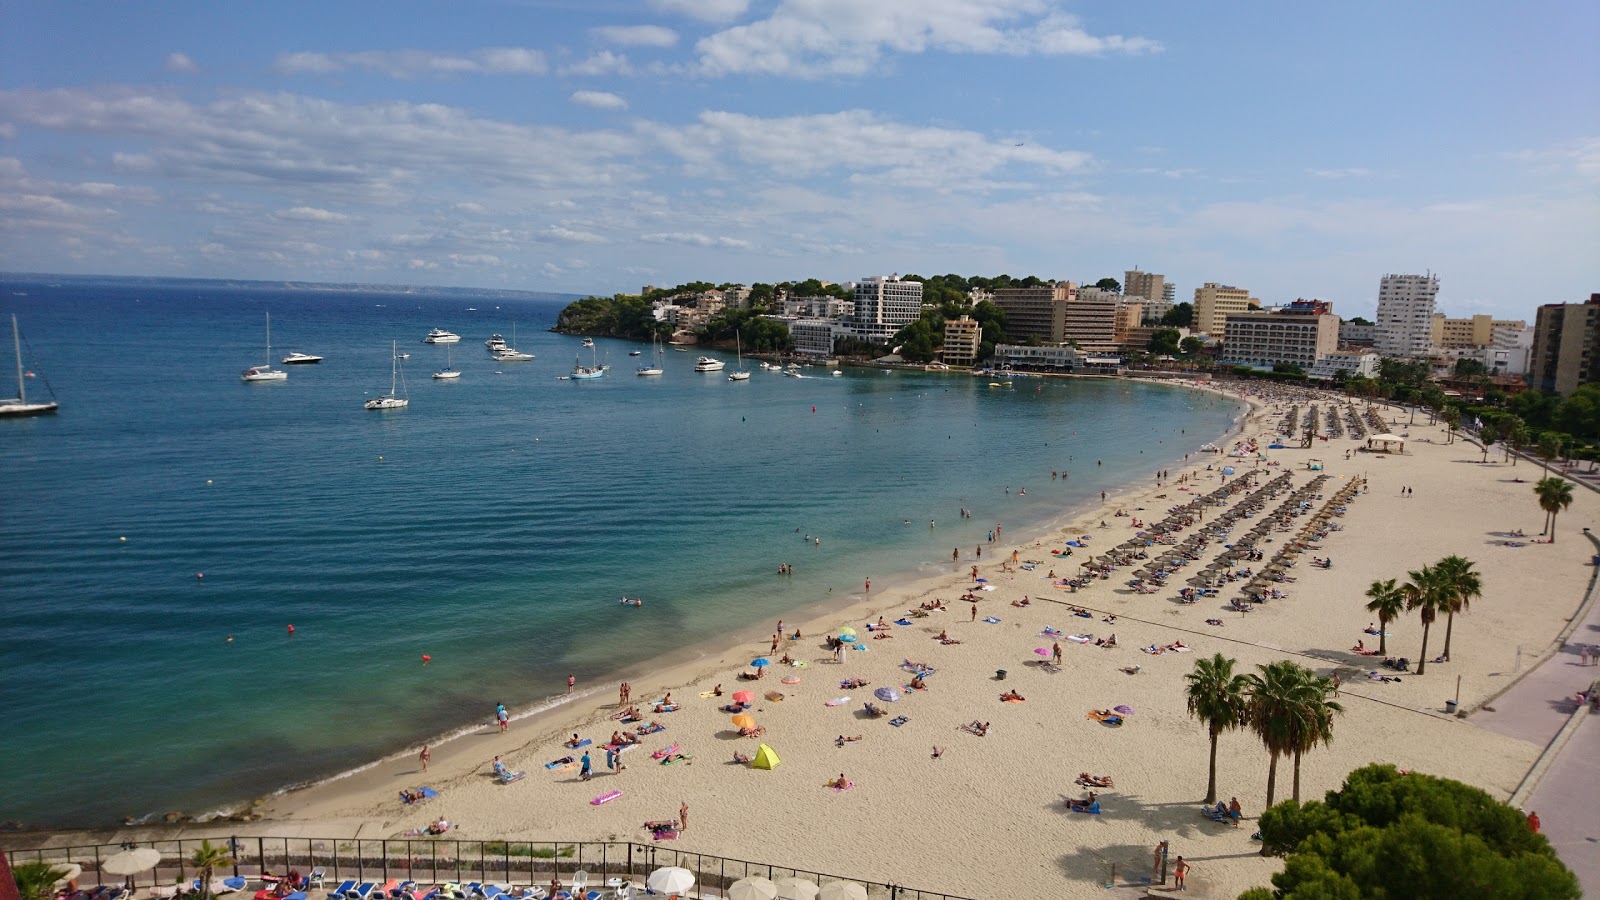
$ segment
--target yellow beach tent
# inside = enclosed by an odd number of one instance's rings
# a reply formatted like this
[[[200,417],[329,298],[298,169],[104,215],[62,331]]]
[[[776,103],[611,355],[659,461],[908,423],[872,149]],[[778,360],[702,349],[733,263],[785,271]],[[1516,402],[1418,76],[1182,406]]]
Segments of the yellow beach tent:
[[[764,743],[759,746],[758,751],[755,755],[751,765],[754,768],[771,770],[777,767],[781,761],[775,751],[768,745]]]

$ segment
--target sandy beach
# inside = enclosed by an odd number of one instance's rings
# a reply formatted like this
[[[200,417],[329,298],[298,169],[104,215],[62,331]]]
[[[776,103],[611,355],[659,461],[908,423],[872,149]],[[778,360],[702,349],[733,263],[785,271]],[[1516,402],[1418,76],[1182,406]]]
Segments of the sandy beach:
[[[1219,752],[1218,793],[1239,798],[1246,818],[1241,827],[1214,824],[1198,814],[1206,783],[1207,732],[1184,711],[1183,680],[1197,658],[1219,652],[1237,659],[1241,671],[1284,657],[1342,679],[1345,714],[1335,722],[1332,745],[1304,757],[1301,797],[1318,798],[1353,768],[1376,760],[1458,779],[1508,797],[1542,748],[1444,713],[1447,699],[1470,711],[1492,698],[1547,652],[1585,594],[1594,548],[1580,530],[1596,526],[1600,501],[1583,489],[1560,519],[1557,544],[1535,543],[1543,516],[1531,491],[1539,466],[1507,463],[1463,440],[1447,445],[1443,427],[1393,425],[1411,436],[1404,455],[1345,454],[1362,443],[1345,437],[1306,449],[1266,450],[1281,410],[1258,403],[1241,428],[1245,439],[1258,439],[1266,461],[1196,452],[1188,467],[1106,499],[1052,535],[1019,546],[1001,537],[976,560],[968,547],[943,576],[862,591],[803,621],[788,621],[776,656],[767,633],[632,679],[632,702],[666,729],[624,753],[625,771],[608,771],[603,746],[619,724],[616,685],[590,686],[569,704],[498,731],[487,707],[482,731],[434,748],[426,775],[410,754],[342,779],[273,798],[239,834],[389,837],[444,817],[462,839],[563,840],[651,839],[642,822],[673,817],[686,802],[693,818],[673,847],[977,896],[1099,896],[1114,864],[1118,883],[1138,887],[1159,840],[1193,864],[1189,894],[1229,897],[1269,878],[1281,862],[1257,856],[1253,822],[1265,800],[1267,754],[1247,732],[1224,735]],[[1130,590],[1131,566],[1074,593],[1052,582],[1135,533],[1133,521],[1155,522],[1175,506],[1222,486],[1221,466],[1234,465],[1257,486],[1286,473],[1296,490],[1326,474],[1316,510],[1352,479],[1366,479],[1329,534],[1290,571],[1284,597],[1244,614],[1223,610],[1243,581],[1191,606],[1176,602],[1177,587],[1224,550],[1220,539],[1154,594]],[[1451,553],[1468,557],[1483,574],[1483,597],[1455,622],[1451,659],[1393,683],[1367,679],[1377,660],[1350,651],[1359,640],[1374,648],[1363,592],[1374,579],[1396,578]],[[757,692],[752,715],[767,731],[760,740],[739,736],[720,707],[744,687]],[[594,779],[584,783],[575,767],[545,768],[545,762],[577,753],[561,745],[573,731],[593,741]],[[1063,800],[1083,796],[1079,772],[1111,776],[1098,816],[1069,811]],[[1389,655],[1418,659],[1422,626],[1412,615],[1390,625]],[[823,638],[848,625],[867,648],[840,663]],[[753,754],[764,740],[783,760],[770,772],[732,762],[735,751]],[[441,793],[422,809],[402,806],[397,792],[425,783]],[[1087,712],[1122,705],[1134,711],[1115,729],[1090,720]],[[1041,634],[1048,628],[1118,641],[1114,650]],[[770,656],[774,664],[759,683],[738,680],[752,658]],[[495,755],[527,778],[501,786],[488,770]],[[933,667],[923,691],[910,690],[906,659]],[[673,744],[690,757],[664,766],[650,754]],[[1060,642],[1063,665],[1052,672],[1038,652]],[[1051,555],[1082,534],[1091,540],[1069,560]],[[1278,798],[1289,797],[1293,767],[1279,763]],[[1442,652],[1443,618],[1432,628],[1428,656]],[[653,713],[648,706],[670,692],[678,711]],[[1269,556],[1293,534],[1273,531],[1263,548]],[[1207,521],[1242,502],[1243,493],[1204,513]],[[874,700],[881,686],[901,691],[898,703]],[[960,728],[974,720],[991,724],[981,738]],[[900,619],[937,599],[947,609]],[[1002,571],[1012,553],[1035,568]],[[614,789],[624,795],[600,807],[588,801]],[[845,792],[826,787],[842,772],[854,786]],[[889,625],[883,640],[866,632],[882,616]],[[885,718],[866,717],[869,699],[888,709]],[[1332,558],[1332,568],[1312,567],[1312,555]],[[1185,652],[1142,652],[1182,642]],[[842,679],[865,679],[864,688],[841,688]],[[1000,702],[1008,689],[1027,700]],[[1287,493],[1263,501],[1271,512]],[[725,697],[702,696],[720,683]]]

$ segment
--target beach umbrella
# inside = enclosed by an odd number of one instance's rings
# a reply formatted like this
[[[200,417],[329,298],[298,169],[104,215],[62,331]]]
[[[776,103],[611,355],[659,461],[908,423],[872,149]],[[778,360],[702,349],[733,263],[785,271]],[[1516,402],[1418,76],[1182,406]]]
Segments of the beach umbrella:
[[[1113,708],[1116,712],[1126,715],[1130,715],[1134,713],[1134,709],[1129,706],[1125,705],[1120,705]]]
[[[770,661],[765,658],[758,658],[751,661],[752,667],[761,668],[766,667],[770,665]]]
[[[890,687],[880,687],[873,692],[877,698],[886,702],[898,702],[901,698],[901,694],[897,689]]]
[[[776,880],[777,894],[778,900],[815,900],[819,892],[819,888],[817,884],[811,881],[797,877],[788,877]]]
[[[63,874],[55,880],[54,885],[59,886],[64,885],[66,882],[77,879],[82,873],[82,867],[77,864],[62,862],[51,862],[50,864],[55,868],[61,870]]]
[[[792,685],[800,683],[801,679],[797,676],[791,675],[781,679],[784,684]]]
[[[101,863],[101,871],[117,875],[132,875],[152,869],[160,862],[162,855],[160,851],[152,848],[137,848],[114,855]]]
[[[751,876],[739,880],[730,885],[725,895],[728,900],[775,900],[778,894],[777,885],[772,881],[763,877]]]
[[[731,724],[740,729],[753,728],[756,724],[755,720],[751,716],[744,714],[738,714],[731,717]]]
[[[742,690],[732,693],[732,700],[737,703],[751,703],[754,699],[754,695],[751,691],[745,690]]]
[[[841,637],[846,635],[853,636],[857,633],[855,629],[849,626],[838,629],[838,633]]]
[[[657,869],[648,876],[646,883],[648,889],[653,892],[663,894],[684,894],[695,884],[695,876],[689,870],[674,866]]]
[[[1038,655],[1043,656],[1049,656],[1051,653],[1051,651],[1045,648],[1036,648],[1034,652]]]
[[[863,885],[850,881],[833,881],[821,887],[818,896],[818,900],[867,900],[867,890]]]

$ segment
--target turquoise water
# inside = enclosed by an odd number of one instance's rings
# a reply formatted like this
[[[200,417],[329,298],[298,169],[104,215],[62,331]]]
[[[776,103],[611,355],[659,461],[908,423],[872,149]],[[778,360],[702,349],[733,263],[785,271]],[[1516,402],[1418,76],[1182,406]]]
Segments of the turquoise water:
[[[176,809],[200,814],[306,779],[327,776],[490,716],[497,701],[523,711],[564,692],[567,672],[596,687],[622,667],[784,616],[787,610],[912,575],[948,571],[953,545],[969,556],[997,521],[1017,537],[1103,490],[1140,478],[1222,432],[1239,412],[1236,403],[1191,391],[1108,381],[1021,379],[1008,391],[971,377],[849,369],[844,377],[790,378],[759,370],[744,384],[690,371],[695,354],[666,352],[663,378],[636,378],[627,342],[599,340],[614,369],[599,381],[565,381],[580,339],[546,332],[561,305],[552,302],[174,283],[107,286],[10,282],[2,284],[0,313],[18,312],[38,366],[63,405],[58,416],[0,423],[2,667],[0,817],[38,824],[96,823]],[[290,368],[286,383],[242,384],[238,370],[263,360],[263,312],[271,309],[275,360],[293,349],[328,357],[320,366]],[[365,412],[363,398],[388,390],[390,341],[400,341],[411,404],[405,411]],[[419,342],[436,325],[458,332],[455,383],[430,379],[445,351]],[[515,324],[531,363],[494,363],[482,340]],[[622,594],[648,598],[644,608],[619,607]]]

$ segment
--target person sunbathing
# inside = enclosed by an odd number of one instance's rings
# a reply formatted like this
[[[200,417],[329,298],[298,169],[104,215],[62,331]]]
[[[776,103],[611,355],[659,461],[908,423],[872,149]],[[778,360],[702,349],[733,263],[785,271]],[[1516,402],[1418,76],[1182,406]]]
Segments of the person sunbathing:
[[[960,640],[946,637],[941,637],[939,640],[942,645],[958,645],[962,643]]]
[[[693,758],[681,752],[676,752],[667,755],[660,762],[661,765],[668,765],[680,760],[689,759]]]
[[[767,730],[765,726],[761,725],[757,725],[752,727],[739,729],[739,735],[746,737],[758,737],[764,735]]]
[[[780,658],[780,662],[784,664],[792,664],[793,660],[787,652]]]
[[[857,689],[870,684],[867,680],[856,677],[840,680],[840,687],[847,689]]]
[[[741,764],[748,764],[752,761],[753,757],[749,754],[738,751],[733,751],[733,762]]]
[[[844,790],[854,787],[853,783],[841,772],[837,779],[830,780],[826,786],[840,790]]]
[[[655,705],[653,709],[653,713],[662,713],[676,711],[677,707],[668,703],[663,702]]]
[[[636,707],[631,705],[623,711],[620,718],[624,721],[637,720],[641,717]]]
[[[836,746],[841,747],[848,743],[862,741],[863,737],[862,735],[848,736],[841,735],[836,738]]]
[[[923,675],[919,673],[914,676],[909,685],[912,689],[919,690],[925,690],[926,687]]]
[[[875,704],[870,702],[865,702],[864,708],[868,715],[874,717],[880,717],[886,714],[885,710]]]
[[[1134,675],[1138,674],[1142,670],[1142,666],[1138,665],[1123,667],[1122,670],[1125,674]]]
[[[1077,778],[1078,783],[1090,786],[1104,788],[1109,788],[1114,787],[1114,782],[1112,778],[1108,776],[1101,776],[1093,775],[1086,772],[1079,774]]]
[[[643,827],[657,834],[664,832],[678,830],[680,823],[676,820],[661,820],[659,821],[648,821],[644,823]]]
[[[444,819],[440,819],[430,824],[427,828],[427,833],[434,835],[441,835],[447,832],[451,828],[451,823]]]
[[[620,735],[619,744],[628,745],[636,744],[640,742],[638,735],[630,733],[624,733]]]
[[[1098,812],[1098,807],[1097,794],[1092,791],[1088,791],[1086,800],[1067,799],[1064,804],[1073,811],[1082,812]]]
[[[1006,702],[1020,702],[1026,699],[1013,689],[1006,692],[1000,695],[1000,700]]]
[[[962,729],[977,736],[986,736],[990,723],[985,722],[976,721],[963,725]]]
[[[891,639],[894,637],[892,634],[885,632],[879,632],[873,635],[875,640],[887,639]]]

